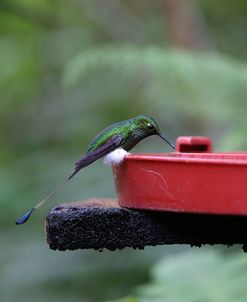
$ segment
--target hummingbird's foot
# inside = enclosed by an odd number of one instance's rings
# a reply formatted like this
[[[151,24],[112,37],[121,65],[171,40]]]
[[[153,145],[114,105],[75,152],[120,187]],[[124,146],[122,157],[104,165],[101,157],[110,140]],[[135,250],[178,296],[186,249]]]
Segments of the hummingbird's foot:
[[[130,153],[121,148],[118,148],[113,151],[105,156],[104,159],[104,164],[111,165],[117,165],[121,164],[126,156],[130,154]]]

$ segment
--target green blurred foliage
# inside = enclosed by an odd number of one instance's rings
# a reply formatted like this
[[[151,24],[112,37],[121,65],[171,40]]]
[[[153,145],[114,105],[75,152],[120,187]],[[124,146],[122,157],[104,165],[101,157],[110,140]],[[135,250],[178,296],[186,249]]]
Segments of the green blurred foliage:
[[[246,301],[246,284],[247,278],[246,273],[247,259],[245,254],[229,255],[225,255],[216,250],[206,249],[200,250],[195,250],[181,254],[171,255],[157,262],[151,270],[151,279],[147,284],[137,287],[132,296],[113,301],[122,302],[144,302],[148,301],[161,302],[159,301],[170,302],[176,301],[191,302],[203,301],[212,302],[227,302],[235,301],[237,302]]]
[[[238,290],[246,298],[241,285],[245,280],[239,264],[245,256],[232,250],[229,255],[202,249],[196,252],[194,261],[194,250],[183,255],[184,248],[153,248],[143,252],[134,251],[108,252],[101,253],[93,252],[59,253],[49,251],[44,241],[42,220],[48,211],[47,207],[35,214],[30,223],[20,228],[13,225],[16,218],[62,181],[73,170],[73,162],[81,156],[91,139],[103,128],[114,122],[142,113],[147,113],[155,117],[173,143],[178,135],[208,135],[213,139],[216,150],[234,150],[247,148],[245,137],[247,126],[245,116],[246,109],[247,79],[246,50],[247,2],[243,0],[231,2],[207,0],[197,1],[209,37],[209,48],[200,51],[176,50],[170,45],[163,1],[134,0],[109,0],[105,1],[69,0],[2,0],[0,4],[0,155],[0,236],[3,248],[0,257],[0,295],[1,301],[68,301],[101,301],[131,295],[122,301],[148,301],[152,293],[157,291],[157,301],[187,301],[191,294],[203,300],[192,287],[202,273],[198,267],[204,263],[213,268],[206,276],[202,293],[214,291],[217,280],[222,286],[225,281],[230,288],[228,297],[218,295],[218,302],[225,297],[226,301]],[[83,199],[90,197],[112,197],[115,193],[110,169],[98,162],[83,171],[60,193],[51,202],[50,207],[63,201]],[[170,149],[154,136],[139,144],[132,152],[162,152]],[[180,267],[183,272],[191,271],[183,284],[178,272]],[[238,285],[231,277],[238,272],[243,279]],[[153,264],[164,255],[168,258],[152,269]],[[209,283],[210,276],[215,276],[219,268],[218,279]],[[221,268],[227,262],[225,280]],[[179,292],[176,300],[171,298],[173,291]],[[145,282],[136,292],[132,287]],[[210,301],[214,298],[205,294],[204,301]],[[163,276],[169,289],[163,284]]]

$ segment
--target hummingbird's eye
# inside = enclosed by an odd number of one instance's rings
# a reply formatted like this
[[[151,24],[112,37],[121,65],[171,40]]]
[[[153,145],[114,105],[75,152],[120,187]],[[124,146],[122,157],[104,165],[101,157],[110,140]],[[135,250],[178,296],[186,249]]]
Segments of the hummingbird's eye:
[[[150,123],[148,123],[147,126],[150,130],[154,128],[154,126]]]

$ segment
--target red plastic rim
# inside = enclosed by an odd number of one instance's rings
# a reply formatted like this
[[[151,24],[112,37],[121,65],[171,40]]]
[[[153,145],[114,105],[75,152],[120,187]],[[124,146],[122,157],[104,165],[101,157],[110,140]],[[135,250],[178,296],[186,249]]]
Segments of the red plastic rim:
[[[179,152],[159,154],[146,154],[132,155],[128,156],[122,165],[113,168],[114,176],[120,205],[127,208],[168,211],[198,213],[221,214],[247,215],[247,188],[246,184],[247,174],[247,153],[243,152],[232,153],[213,153],[209,152],[210,148],[204,148],[205,152],[199,152],[195,146],[200,146],[200,150],[203,149],[202,145],[212,146],[209,138],[195,138],[194,140],[186,137],[188,144],[185,149],[190,152],[183,153]],[[181,146],[180,141],[184,144],[185,138],[179,138],[177,142],[177,152]],[[191,141],[195,142],[192,149],[196,152],[191,152],[190,145]]]

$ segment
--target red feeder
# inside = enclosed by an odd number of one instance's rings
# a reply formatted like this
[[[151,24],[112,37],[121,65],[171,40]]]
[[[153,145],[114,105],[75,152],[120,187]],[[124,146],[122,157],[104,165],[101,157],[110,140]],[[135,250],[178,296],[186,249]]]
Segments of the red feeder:
[[[153,154],[140,154],[127,156],[123,164],[113,168],[114,177],[120,206],[135,209],[195,213],[222,214],[247,215],[247,153],[243,152],[229,153],[216,153],[212,152],[212,145],[210,139],[205,137],[178,137],[176,145],[176,152],[171,153]]]

